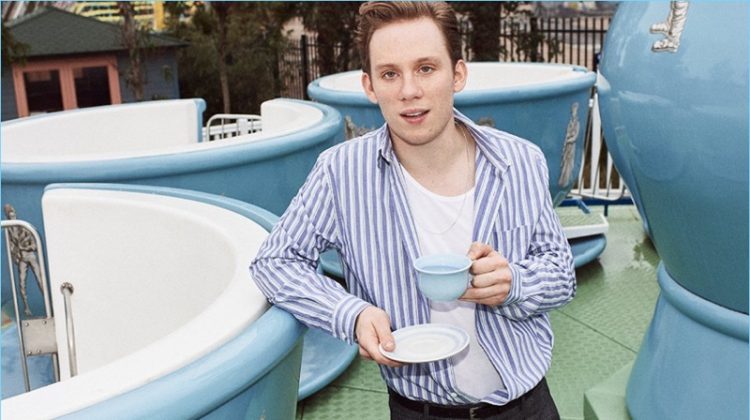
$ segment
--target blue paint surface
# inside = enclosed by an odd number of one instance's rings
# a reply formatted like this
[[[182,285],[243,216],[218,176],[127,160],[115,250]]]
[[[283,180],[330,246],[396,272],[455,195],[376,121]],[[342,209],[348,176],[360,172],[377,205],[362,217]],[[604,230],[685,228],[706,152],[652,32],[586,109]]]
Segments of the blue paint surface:
[[[266,313],[230,341],[203,357],[172,373],[149,382],[143,386],[63,417],[75,419],[104,418],[112,419],[151,418],[259,418],[293,418],[295,414],[302,352],[302,339],[305,328],[289,314],[272,306]],[[211,204],[240,214],[268,229],[276,222],[276,216],[261,208],[236,200],[205,193],[179,189],[110,184],[54,184],[46,189],[71,188],[110,190],[164,195]]]
[[[607,34],[601,66],[600,103],[606,142],[619,171],[632,191],[635,202],[646,224],[661,261],[657,275],[661,291],[651,323],[631,373],[626,396],[628,411],[636,419],[664,419],[748,418],[748,140],[748,4],[743,2],[727,3],[689,2],[682,28],[676,52],[653,52],[652,46],[666,35],[651,32],[652,25],[667,21],[671,7],[685,2],[622,2]]]
[[[748,4],[737,3],[717,5],[706,3],[690,3],[679,49],[676,53],[653,53],[650,46],[664,36],[649,33],[650,25],[664,20],[669,12],[669,3],[635,3],[621,3],[607,36],[601,67],[603,81],[599,87],[602,118],[607,144],[618,168],[632,192],[641,215],[647,220],[654,244],[670,275],[685,288],[710,301],[737,311],[748,313],[748,108]]]

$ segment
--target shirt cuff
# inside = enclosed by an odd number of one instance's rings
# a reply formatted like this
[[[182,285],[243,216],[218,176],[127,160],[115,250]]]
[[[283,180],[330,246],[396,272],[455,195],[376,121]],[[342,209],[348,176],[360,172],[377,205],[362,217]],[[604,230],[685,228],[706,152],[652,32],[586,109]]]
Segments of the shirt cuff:
[[[355,328],[357,318],[362,311],[371,305],[367,302],[353,295],[350,295],[341,300],[334,310],[332,330],[334,336],[345,341],[349,344],[353,344],[356,339]]]
[[[502,305],[505,306],[513,304],[519,302],[522,298],[522,284],[521,273],[517,266],[511,263],[509,266],[512,275],[511,280],[511,286],[510,290],[506,299]]]

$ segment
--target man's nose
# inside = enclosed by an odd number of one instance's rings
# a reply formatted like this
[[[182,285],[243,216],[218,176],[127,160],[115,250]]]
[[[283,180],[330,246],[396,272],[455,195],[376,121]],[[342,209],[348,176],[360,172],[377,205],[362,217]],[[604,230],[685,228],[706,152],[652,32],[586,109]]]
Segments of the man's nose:
[[[415,76],[410,74],[406,74],[403,78],[401,89],[401,96],[400,94],[402,100],[408,100],[417,98],[421,97],[423,93],[421,85],[419,78]]]

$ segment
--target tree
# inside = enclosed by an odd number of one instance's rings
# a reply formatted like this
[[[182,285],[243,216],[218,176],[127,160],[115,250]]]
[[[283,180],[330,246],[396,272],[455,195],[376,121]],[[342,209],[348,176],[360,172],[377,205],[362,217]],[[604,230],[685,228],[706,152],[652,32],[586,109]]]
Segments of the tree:
[[[25,57],[29,50],[29,46],[28,45],[15,40],[12,33],[3,20],[2,25],[2,63],[18,63],[23,64],[25,61]]]
[[[503,37],[510,38],[515,42],[515,47],[510,51],[505,50],[503,56],[513,61],[532,62],[539,62],[543,60],[541,50],[543,45],[547,44],[549,52],[548,58],[550,59],[556,56],[560,52],[558,39],[550,39],[546,37],[539,26],[539,18],[535,12],[535,7],[528,7],[531,5],[535,6],[534,2],[504,2],[503,5],[504,12],[501,18],[507,20],[511,29],[509,34],[502,34]]]
[[[317,63],[320,75],[326,75],[348,70],[360,66],[360,61],[355,43],[358,12],[361,2],[346,1],[342,2],[300,2],[296,14],[301,17],[305,28],[317,34]]]
[[[211,2],[211,7],[216,18],[216,35],[215,39],[217,54],[218,52],[217,62],[219,74],[219,78],[223,102],[223,113],[231,113],[231,103],[227,65],[227,54],[228,42],[227,38],[229,14],[237,3],[223,1]]]
[[[184,41],[189,45],[178,52],[180,92],[183,97],[201,97],[207,102],[207,116],[219,113],[233,112],[240,113],[257,113],[261,102],[279,95],[280,89],[277,61],[290,44],[282,33],[284,22],[292,16],[290,9],[295,5],[284,2],[238,2],[217,13],[216,4],[197,3],[189,21],[179,19],[185,8],[184,4],[170,4],[165,9],[168,14],[167,27],[171,35]]]
[[[542,45],[547,44],[550,53],[550,57],[554,57],[559,51],[558,41],[554,39],[547,39],[539,28],[538,19],[534,11],[534,2],[480,2],[457,2],[452,5],[457,12],[467,19],[470,25],[465,31],[474,61],[495,61],[502,59],[513,61],[526,61],[537,62],[542,60],[541,51]],[[500,43],[500,38],[510,38],[513,43],[514,47],[509,50]],[[501,24],[503,20],[510,29],[510,33],[501,33]]]
[[[128,52],[129,60],[129,67],[125,70],[124,77],[125,83],[131,90],[136,101],[142,101],[144,98],[144,90],[147,82],[145,68],[144,64],[146,49],[150,47],[147,28],[142,28],[135,19],[135,11],[133,3],[128,1],[117,1],[118,10],[122,18],[121,29],[121,42]]]
[[[469,39],[468,43],[473,54],[472,61],[497,61],[501,54],[501,49],[499,41],[500,37],[500,19],[503,8],[503,3],[499,2],[458,2],[453,4],[454,9],[459,13],[467,18],[471,26],[471,31],[467,34]]]

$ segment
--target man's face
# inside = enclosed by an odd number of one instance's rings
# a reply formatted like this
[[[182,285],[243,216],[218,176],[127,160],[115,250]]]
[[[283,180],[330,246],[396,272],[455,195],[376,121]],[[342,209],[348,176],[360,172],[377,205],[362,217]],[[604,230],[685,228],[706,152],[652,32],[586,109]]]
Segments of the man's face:
[[[394,142],[403,142],[414,146],[426,144],[445,133],[446,128],[453,120],[453,95],[465,86],[467,73],[465,64],[461,59],[453,68],[444,38],[437,25],[431,19],[421,18],[393,23],[376,30],[372,35],[369,47],[370,61],[370,74],[365,73],[362,78],[364,90],[371,101],[378,104],[390,130]]]

